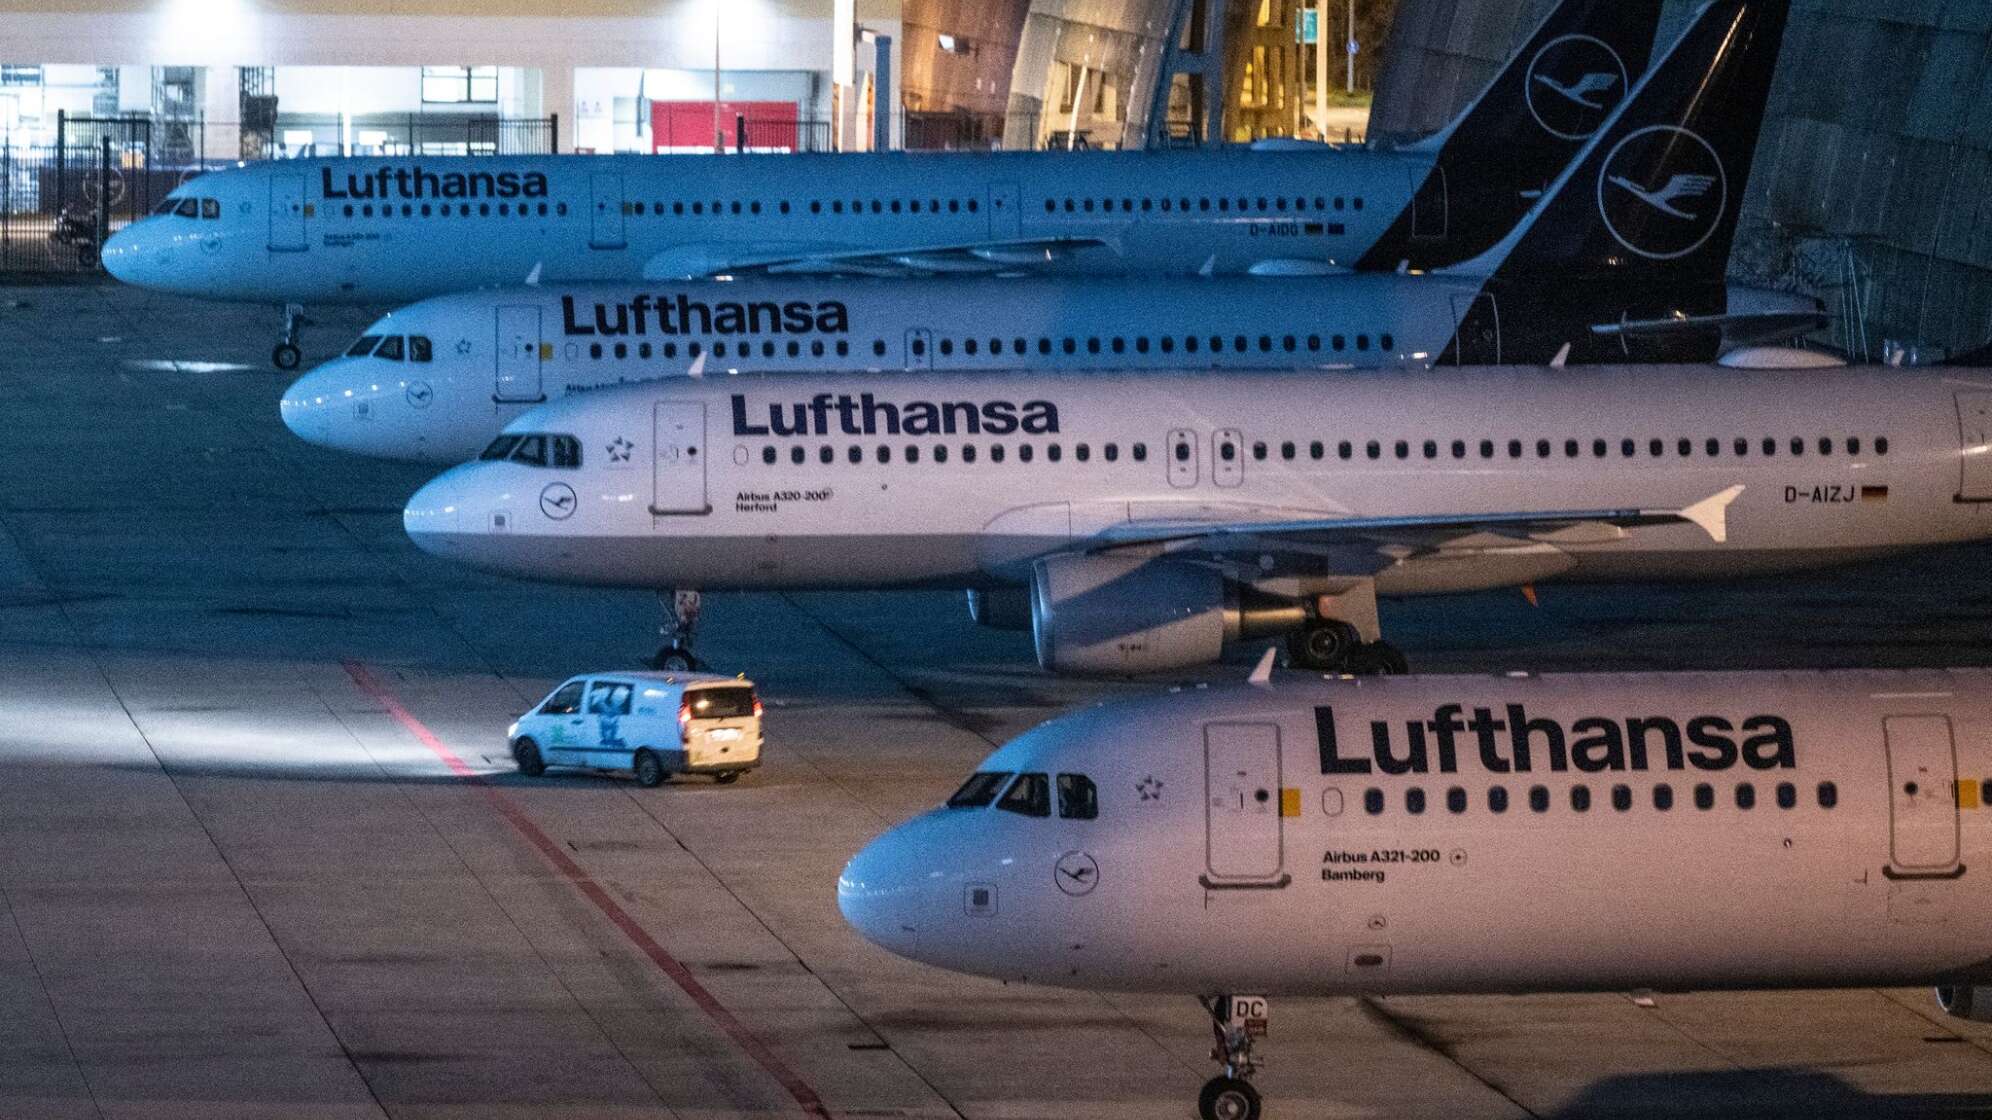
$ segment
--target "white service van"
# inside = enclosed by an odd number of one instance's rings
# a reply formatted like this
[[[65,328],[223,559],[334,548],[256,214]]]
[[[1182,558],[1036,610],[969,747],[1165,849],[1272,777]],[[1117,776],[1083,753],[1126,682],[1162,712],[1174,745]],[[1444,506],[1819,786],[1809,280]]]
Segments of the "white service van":
[[[760,764],[762,705],[751,682],[742,678],[696,673],[627,672],[581,675],[564,682],[508,730],[512,754],[520,772],[535,777],[552,765],[633,772],[639,785],[653,788],[675,773],[711,774],[717,783],[729,783]]]

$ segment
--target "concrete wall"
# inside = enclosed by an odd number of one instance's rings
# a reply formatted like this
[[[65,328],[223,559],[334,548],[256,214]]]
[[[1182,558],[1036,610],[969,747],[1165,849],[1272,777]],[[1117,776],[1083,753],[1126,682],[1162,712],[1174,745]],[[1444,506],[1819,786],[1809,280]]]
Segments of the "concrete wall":
[[[1909,0],[1884,6],[1865,0],[1797,0],[1746,202],[1732,273],[1822,295],[1844,316],[1838,341],[1878,345],[1888,338],[1936,351],[1970,348],[1992,338],[1992,5],[1980,0]],[[1431,131],[1469,100],[1553,0],[1403,0],[1376,99],[1372,129],[1401,136]],[[1670,38],[1688,17],[1689,2],[1670,2],[1661,35]]]

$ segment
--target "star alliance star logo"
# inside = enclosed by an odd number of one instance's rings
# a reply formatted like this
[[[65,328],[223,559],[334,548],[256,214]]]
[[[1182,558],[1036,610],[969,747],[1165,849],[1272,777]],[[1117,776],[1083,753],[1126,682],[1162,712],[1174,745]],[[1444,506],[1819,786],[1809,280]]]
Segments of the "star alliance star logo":
[[[606,446],[606,450],[611,462],[621,463],[630,461],[635,445],[624,437],[618,436],[613,442]]]
[[[1164,784],[1161,780],[1150,775],[1143,778],[1136,787],[1139,798],[1142,802],[1159,801],[1161,796]]]
[[[461,340],[455,345],[456,352],[460,355],[466,356],[470,354],[473,348],[470,340],[466,338]]]

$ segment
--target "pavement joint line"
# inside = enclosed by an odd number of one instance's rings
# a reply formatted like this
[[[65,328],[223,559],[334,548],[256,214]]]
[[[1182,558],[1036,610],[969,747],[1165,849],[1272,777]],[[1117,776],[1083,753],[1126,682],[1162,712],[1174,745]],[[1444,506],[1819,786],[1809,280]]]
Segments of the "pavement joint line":
[[[351,659],[341,662],[352,681],[468,785],[473,786],[512,827],[537,850],[732,1041],[783,1088],[805,1115],[832,1120],[830,1112],[814,1089],[739,1020],[685,966],[649,934],[605,889],[528,816],[520,805],[467,764],[397,699],[395,695],[363,664]]]
[[[13,907],[11,898],[5,890],[0,889],[0,905],[5,907],[8,921],[12,926],[26,953],[37,984],[61,1035],[65,1053],[85,1091],[89,1096],[93,1112],[102,1119],[106,1115],[89,1076],[75,1052],[68,1025],[64,1021],[42,972],[41,965],[30,944]]]
[[[1356,1000],[1359,1007],[1373,1019],[1382,1023],[1403,1037],[1441,1057],[1470,1078],[1512,1105],[1519,1112],[1532,1120],[1544,1120],[1543,1116],[1523,1103],[1510,1089],[1488,1078],[1472,1067],[1449,1045],[1405,1016],[1400,1015],[1383,1005],[1380,999],[1364,996]]]

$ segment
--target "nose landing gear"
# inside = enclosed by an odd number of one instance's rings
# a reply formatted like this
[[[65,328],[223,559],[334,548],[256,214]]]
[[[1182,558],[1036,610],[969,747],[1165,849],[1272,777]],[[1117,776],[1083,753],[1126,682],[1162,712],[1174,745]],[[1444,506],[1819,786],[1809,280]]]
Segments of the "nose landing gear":
[[[302,304],[286,304],[284,308],[284,326],[281,340],[272,352],[272,361],[276,368],[288,372],[297,369],[301,361],[301,351],[299,345],[300,327],[309,321],[304,317]]]
[[[659,631],[664,641],[651,663],[653,668],[668,671],[698,671],[706,667],[691,650],[702,606],[700,592],[693,590],[669,590],[657,592],[664,619]]]
[[[1251,1052],[1255,1039],[1265,1034],[1268,1002],[1264,997],[1219,995],[1198,1000],[1211,1017],[1216,1044],[1211,1055],[1223,1068],[1223,1073],[1205,1083],[1199,1095],[1199,1115],[1202,1120],[1259,1120],[1261,1113],[1261,1097],[1249,1080],[1257,1071]]]

